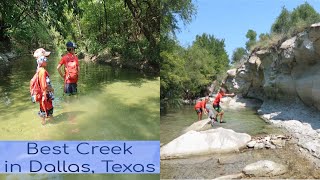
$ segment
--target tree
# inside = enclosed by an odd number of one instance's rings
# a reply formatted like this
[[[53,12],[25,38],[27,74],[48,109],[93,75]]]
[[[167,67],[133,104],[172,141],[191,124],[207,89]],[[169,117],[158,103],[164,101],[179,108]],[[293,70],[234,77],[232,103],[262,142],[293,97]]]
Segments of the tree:
[[[193,42],[192,46],[187,49],[184,57],[185,61],[185,67],[188,79],[185,82],[184,87],[189,90],[190,93],[194,96],[202,96],[201,92],[212,82],[212,80],[216,79],[222,75],[226,70],[228,66],[229,62],[227,54],[224,48],[225,48],[224,40],[216,39],[213,35],[209,35],[204,33],[204,34],[196,36],[196,40]]]
[[[259,36],[259,41],[264,41],[270,39],[270,35],[267,33],[261,33]]]
[[[183,57],[184,49],[177,44],[174,40],[170,39],[166,39],[168,45],[170,49],[161,52],[162,61],[161,65],[160,76],[160,97],[161,107],[177,106],[181,105],[181,100],[183,95],[184,89],[184,83],[187,78],[185,68],[185,60]]]
[[[294,8],[292,12],[290,12],[284,7],[283,7],[281,12],[273,24],[271,29],[271,33],[275,33],[290,34],[295,33],[301,31],[306,27],[313,23],[318,22],[320,21],[320,16],[311,5],[306,2],[305,3],[301,5],[296,8]]]
[[[174,1],[170,0],[162,0],[160,6],[161,23],[160,34],[161,41],[160,42],[160,60],[161,64],[160,77],[160,90],[161,88],[160,99],[161,107],[164,108],[174,105],[180,105],[181,100],[183,97],[185,89],[185,82],[188,78],[185,69],[185,57],[184,55],[186,50],[179,46],[175,39],[175,31],[179,30],[178,24],[178,20],[181,20],[185,25],[191,22],[192,18],[195,14],[195,8],[191,0],[178,0]]]
[[[215,62],[213,65],[217,73],[213,75],[217,75],[225,71],[229,63],[227,52],[226,53],[224,39],[220,40],[215,38],[213,35],[209,35],[205,33],[204,33],[200,36],[201,35],[197,35],[195,40],[193,43],[193,45],[206,49],[208,51],[209,55],[213,57]]]
[[[162,0],[161,3],[161,17],[162,15],[161,22],[161,30],[162,36],[168,35],[172,33],[173,34],[175,34],[175,31],[179,30],[180,28],[178,25],[178,20],[180,19],[183,23],[185,25],[189,24],[192,20],[192,19],[196,14],[196,9],[194,5],[191,0],[174,0],[176,1],[168,0]]]
[[[232,59],[231,63],[233,64],[237,62],[240,62],[240,60],[248,55],[247,50],[241,47],[240,48],[236,48],[233,52]]]
[[[296,24],[300,22],[298,21],[303,21],[309,24],[317,22],[320,20],[320,16],[312,6],[306,2],[305,3],[299,6],[292,11],[291,16],[291,24]]]
[[[248,41],[246,43],[246,48],[249,52],[250,50],[250,49],[256,42],[256,38],[257,34],[254,30],[250,29],[249,29],[246,35],[246,38],[248,38]]]
[[[276,19],[274,23],[272,24],[271,31],[273,33],[284,33],[288,31],[292,25],[291,19],[291,15],[289,11],[284,7],[282,7],[282,10],[280,14]]]

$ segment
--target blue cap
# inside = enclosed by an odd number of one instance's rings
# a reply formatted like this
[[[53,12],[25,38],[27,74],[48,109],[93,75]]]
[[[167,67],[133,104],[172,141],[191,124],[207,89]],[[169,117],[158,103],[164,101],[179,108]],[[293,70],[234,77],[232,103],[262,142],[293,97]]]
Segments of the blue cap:
[[[70,41],[66,43],[67,48],[77,48],[76,44]]]

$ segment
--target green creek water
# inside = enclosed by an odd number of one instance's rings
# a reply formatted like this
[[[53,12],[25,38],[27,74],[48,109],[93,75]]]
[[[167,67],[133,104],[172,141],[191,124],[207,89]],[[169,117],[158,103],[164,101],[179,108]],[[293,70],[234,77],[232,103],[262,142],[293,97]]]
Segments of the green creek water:
[[[310,162],[301,156],[298,155],[298,148],[292,143],[288,143],[283,149],[268,150],[270,149],[256,150],[246,150],[238,153],[218,154],[188,157],[181,159],[161,160],[161,173],[160,178],[165,179],[210,179],[226,175],[235,174],[241,172],[246,165],[262,160],[269,160],[283,164],[288,165],[289,172],[281,176],[272,178],[320,178],[320,174]],[[259,118],[254,109],[231,110],[225,109],[225,114],[224,118],[228,123],[215,123],[214,128],[221,127],[231,129],[237,132],[247,133],[253,136],[257,136],[271,134],[282,134],[286,132],[281,129],[277,128],[264,122],[263,120]],[[161,115],[160,120],[160,138],[161,144],[165,144],[183,134],[183,130],[197,120],[197,116],[192,106],[184,106],[183,108],[178,110],[169,112],[165,115]],[[213,128],[209,125],[206,125],[203,130]]]
[[[258,116],[255,110],[251,109],[231,110],[225,109],[225,114],[223,119],[228,123],[215,123],[214,127],[221,127],[229,129],[233,129],[234,131],[243,133],[247,133],[251,135],[256,135],[272,133],[276,133],[280,131],[280,130],[266,123],[261,119]],[[197,115],[194,109],[194,106],[187,105],[175,112],[169,112],[163,116],[161,116],[160,131],[160,139],[161,143],[167,143],[182,134],[184,129],[189,126],[197,120]],[[212,128],[208,124],[205,128],[206,129]],[[203,119],[207,118],[204,114]]]
[[[29,88],[29,82],[35,72],[36,66],[35,60],[30,56],[13,61],[1,75],[0,80],[0,139],[3,140],[159,140],[159,128],[160,108],[159,104],[160,84],[159,78],[149,77],[131,70],[118,69],[107,66],[94,64],[90,63],[80,62],[81,72],[78,84],[78,90],[79,92],[77,96],[63,96],[63,81],[56,69],[60,57],[50,57],[47,67],[55,91],[54,110],[54,120],[42,126],[37,114],[39,110],[39,103],[33,104],[30,99]],[[159,179],[159,175],[58,175],[25,175],[21,176],[9,175],[5,179],[104,179],[113,177],[117,179]],[[1,180],[5,176],[0,176]]]

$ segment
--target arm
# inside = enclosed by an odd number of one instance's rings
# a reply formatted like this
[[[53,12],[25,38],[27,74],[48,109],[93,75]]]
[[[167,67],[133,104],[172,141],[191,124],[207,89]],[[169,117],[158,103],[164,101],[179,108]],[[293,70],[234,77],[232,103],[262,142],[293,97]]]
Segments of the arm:
[[[64,75],[61,70],[61,66],[63,65],[59,64],[58,63],[57,69],[61,77],[64,79]]]
[[[224,94],[224,96],[232,97],[236,95],[233,93],[231,94]]]
[[[61,77],[64,79],[64,75],[65,76],[61,69],[62,65],[65,64],[65,60],[64,56],[63,56],[60,61],[57,67],[57,69]]]
[[[206,107],[205,109],[206,103],[207,102],[203,102],[202,106],[201,109],[202,107],[202,112],[204,112],[204,114],[207,114]]]
[[[42,94],[42,101],[44,101],[48,98],[46,96],[48,89],[48,88],[46,80],[46,76],[47,76],[45,72],[43,72],[43,69],[40,73],[39,71],[39,83]]]
[[[77,68],[78,76],[79,78],[80,72],[80,67],[78,57],[76,55]]]

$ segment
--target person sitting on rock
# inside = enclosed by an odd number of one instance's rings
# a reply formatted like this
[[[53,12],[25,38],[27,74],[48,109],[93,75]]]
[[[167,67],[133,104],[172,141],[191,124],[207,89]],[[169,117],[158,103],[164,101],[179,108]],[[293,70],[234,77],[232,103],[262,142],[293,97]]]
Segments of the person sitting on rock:
[[[199,122],[202,118],[202,115],[203,113],[207,114],[206,105],[209,100],[209,97],[207,96],[201,101],[197,102],[194,108],[198,116],[198,117]]]
[[[210,121],[208,121],[208,124],[211,124],[212,128],[214,125],[212,124],[214,124],[216,120],[214,111],[213,110],[210,106],[212,105],[207,104],[206,109],[208,113],[208,119],[210,119]]]
[[[226,94],[225,92],[227,91],[223,88],[220,88],[219,92],[216,96],[214,101],[213,102],[213,107],[217,113],[216,114],[215,120],[216,118],[216,121],[219,115],[220,117],[220,123],[225,123],[225,121],[223,121],[223,116],[224,112],[221,107],[220,105],[221,99],[222,97],[227,96],[231,97],[235,95],[234,93],[230,94]]]

